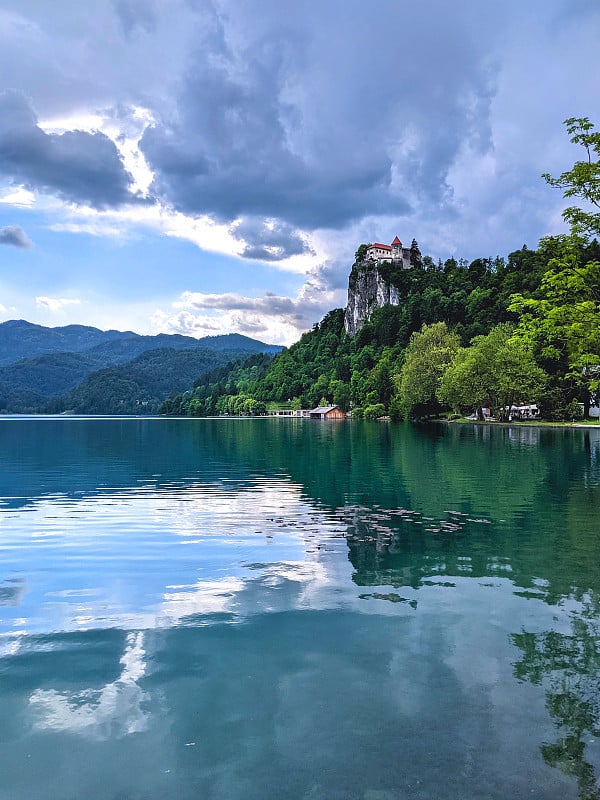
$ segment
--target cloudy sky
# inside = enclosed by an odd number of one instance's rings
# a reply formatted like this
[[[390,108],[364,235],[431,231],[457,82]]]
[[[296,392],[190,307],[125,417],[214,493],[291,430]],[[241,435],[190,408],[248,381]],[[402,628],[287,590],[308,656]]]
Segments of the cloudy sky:
[[[75,322],[149,333],[178,332],[199,336],[236,331],[267,341],[289,344],[329,310],[344,304],[352,255],[361,242],[417,239],[423,253],[437,258],[505,255],[526,243],[533,248],[542,234],[561,232],[563,197],[540,179],[541,172],[559,173],[580,157],[561,124],[569,116],[587,116],[600,125],[600,4],[595,0],[422,0],[300,0],[0,0],[0,321],[17,317],[52,326]]]

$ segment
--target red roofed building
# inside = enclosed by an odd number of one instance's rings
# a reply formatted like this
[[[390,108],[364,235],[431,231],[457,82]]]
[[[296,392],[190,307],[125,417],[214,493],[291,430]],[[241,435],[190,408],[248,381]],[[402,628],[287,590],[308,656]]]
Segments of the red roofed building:
[[[406,269],[410,268],[410,248],[403,248],[401,240],[396,236],[390,245],[379,243],[375,243],[368,245],[366,252],[366,259],[380,263],[384,261],[399,262]]]
[[[367,259],[382,260],[388,260],[392,258],[392,246],[380,243],[373,243],[367,247]]]

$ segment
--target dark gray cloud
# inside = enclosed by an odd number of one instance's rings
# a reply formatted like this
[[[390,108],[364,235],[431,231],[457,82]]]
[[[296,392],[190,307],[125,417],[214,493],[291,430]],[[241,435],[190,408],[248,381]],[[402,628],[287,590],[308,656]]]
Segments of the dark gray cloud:
[[[157,19],[155,5],[153,0],[115,0],[114,4],[116,12],[123,28],[126,37],[130,38],[138,31],[148,33],[153,33],[156,29]]]
[[[232,234],[239,239],[243,239],[246,245],[242,253],[242,257],[266,261],[278,261],[296,255],[315,253],[304,238],[291,226],[284,222],[276,220],[264,220],[253,218],[246,218],[232,227]]]
[[[99,132],[92,133],[76,130],[58,134],[45,133],[38,125],[36,116],[23,94],[12,89],[0,93],[0,172],[14,182],[22,184],[29,188],[56,194],[69,202],[87,204],[98,209],[116,206],[137,200],[128,190],[132,177],[125,169],[115,144],[105,135]]]
[[[30,248],[34,245],[27,236],[22,228],[18,226],[7,226],[0,228],[0,244],[13,246],[25,249]]]
[[[301,231],[325,228],[364,230],[361,239],[392,238],[397,227],[418,238],[424,250],[447,256],[449,247],[468,257],[536,241],[560,222],[560,196],[540,181],[540,172],[561,173],[574,159],[561,125],[563,118],[581,114],[600,119],[596,77],[600,63],[596,38],[600,14],[597,0],[529,0],[491,0],[487,2],[382,0],[368,5],[361,0],[307,0],[294,4],[271,0],[111,0],[78,11],[42,0],[0,0],[0,87],[18,86],[43,121],[93,111],[117,122],[123,134],[133,139],[150,113],[154,121],[142,139],[142,149],[154,173],[153,194],[161,203],[188,214],[206,214],[223,223],[242,221],[237,235],[245,241],[244,257],[273,261],[304,251]],[[112,143],[99,133],[44,134],[27,104],[0,108],[0,171],[33,188],[45,188],[68,199],[105,208],[127,201],[129,178]],[[16,133],[7,139],[7,119]],[[135,118],[136,106],[146,111]]]
[[[178,91],[175,110],[160,114],[141,142],[143,151],[155,174],[154,191],[187,213],[207,213],[228,221],[244,215],[276,217],[303,228],[342,227],[366,214],[409,214],[416,195],[439,207],[448,202],[447,172],[465,138],[480,150],[490,147],[489,103],[493,95],[495,70],[486,48],[487,35],[501,18],[496,8],[479,10],[466,1],[449,6],[439,0],[423,6],[404,6],[401,14],[396,0],[382,0],[373,7],[349,0],[340,16],[338,4],[305,4],[295,9],[265,0],[258,15],[249,3],[224,2],[213,19],[210,37],[202,39]]]

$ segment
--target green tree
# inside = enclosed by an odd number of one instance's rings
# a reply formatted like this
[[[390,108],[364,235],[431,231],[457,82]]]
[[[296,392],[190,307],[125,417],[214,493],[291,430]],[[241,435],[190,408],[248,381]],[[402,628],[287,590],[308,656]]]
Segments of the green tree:
[[[582,235],[600,235],[600,132],[595,132],[593,123],[586,117],[578,118],[568,118],[564,123],[573,143],[582,146],[585,151],[585,159],[576,162],[571,169],[564,172],[555,179],[547,173],[542,174],[544,178],[551,186],[563,189],[563,197],[579,197],[599,211],[588,211],[575,206],[566,208],[563,213],[563,217],[570,225],[573,232]]]
[[[414,268],[421,268],[422,264],[422,256],[417,241],[413,238],[410,249],[410,266]]]
[[[369,405],[365,407],[363,411],[363,415],[364,419],[369,420],[375,420],[385,415],[386,411],[384,405],[380,403],[377,404]]]
[[[397,380],[400,405],[406,416],[425,416],[439,411],[441,407],[436,394],[444,373],[459,349],[460,341],[457,335],[449,331],[445,322],[440,322],[430,325],[424,325],[419,333],[413,333],[406,349],[404,362]]]
[[[513,295],[508,308],[520,315],[516,335],[531,347],[541,363],[567,391],[571,388],[571,397],[579,392],[584,406],[584,416],[588,416],[591,395],[598,389],[600,374],[600,262],[592,261],[582,264],[583,240],[574,233],[569,236],[556,237],[551,240],[542,240],[542,247],[550,248],[553,255],[542,278],[538,297],[525,297],[520,294]]]
[[[342,411],[347,412],[350,408],[350,385],[338,380],[331,381],[331,388],[333,395],[333,403],[339,407]]]
[[[355,264],[361,263],[365,260],[367,251],[369,245],[363,242],[358,248],[355,254]]]
[[[438,391],[438,400],[460,410],[476,408],[480,417],[482,407],[490,407],[495,416],[501,419],[508,418],[512,405],[535,401],[546,382],[546,375],[537,365],[530,349],[524,341],[513,337],[512,325],[504,324],[495,327],[487,336],[478,336],[474,338],[470,347],[460,349],[443,375]]]

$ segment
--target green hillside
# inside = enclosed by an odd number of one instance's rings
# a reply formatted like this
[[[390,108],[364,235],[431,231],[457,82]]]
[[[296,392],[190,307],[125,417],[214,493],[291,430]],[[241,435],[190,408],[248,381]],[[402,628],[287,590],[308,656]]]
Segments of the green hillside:
[[[135,336],[132,332],[104,331],[89,326],[75,325],[52,328],[34,324],[23,320],[11,320],[0,324],[0,366],[23,359],[51,353],[83,352],[103,343],[113,342],[123,338]]]
[[[84,383],[74,395],[78,407],[90,414],[93,407],[138,408],[134,401],[143,396],[153,402],[143,407],[156,409],[156,403],[171,392],[184,389],[205,370],[222,365],[232,358],[257,353],[277,353],[283,348],[236,334],[199,339],[175,334],[144,336],[130,332],[103,331],[90,327],[73,325],[60,328],[47,328],[20,320],[0,324],[0,413],[36,413],[47,410],[64,410],[70,401],[58,399],[77,387],[96,371],[136,361],[132,368],[133,379],[126,378],[118,392],[112,381],[127,375],[128,369],[115,373],[103,373],[108,392],[119,400],[113,403],[108,395],[104,404],[101,400],[96,377]],[[152,378],[150,366],[140,375],[141,364],[149,364],[161,373],[159,378]],[[178,351],[196,352],[198,356],[176,357]],[[154,357],[139,358],[152,352],[159,353]],[[87,391],[92,392],[93,398],[84,399]],[[169,383],[165,388],[160,381]],[[72,348],[67,351],[56,348]]]
[[[155,413],[159,405],[171,392],[184,390],[202,373],[223,365],[241,355],[235,352],[221,351],[215,352],[207,349],[179,350],[165,348],[145,352],[130,362],[96,371],[89,375],[75,388],[59,399],[47,404],[45,410],[55,413],[67,411],[82,414],[126,414]]]
[[[421,267],[409,269],[382,264],[388,280],[399,289],[400,303],[374,309],[370,318],[353,339],[344,332],[344,309],[333,310],[292,346],[248,378],[251,362],[237,364],[211,382],[202,381],[182,395],[172,396],[161,408],[162,413],[196,415],[239,412],[250,399],[259,403],[290,401],[295,407],[309,408],[331,402],[360,416],[425,416],[450,409],[472,412],[477,406],[538,401],[547,418],[560,418],[577,413],[577,400],[586,403],[595,396],[596,381],[581,381],[581,372],[572,371],[562,329],[555,331],[550,342],[541,334],[527,337],[527,314],[519,311],[519,302],[548,303],[548,284],[565,259],[572,261],[589,280],[580,291],[600,294],[600,278],[596,275],[600,252],[598,243],[565,236],[543,239],[537,251],[524,247],[505,258],[482,258],[469,262],[452,259],[437,264],[425,256]],[[456,357],[460,363],[462,394],[448,382],[444,397],[438,396],[442,375]],[[499,375],[508,378],[519,370],[521,385],[498,388]],[[589,343],[595,355],[595,364],[600,364],[600,340]],[[354,274],[363,267],[358,258],[352,269]]]

